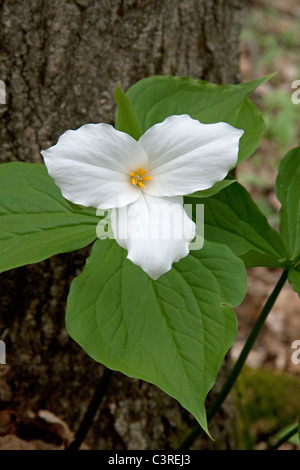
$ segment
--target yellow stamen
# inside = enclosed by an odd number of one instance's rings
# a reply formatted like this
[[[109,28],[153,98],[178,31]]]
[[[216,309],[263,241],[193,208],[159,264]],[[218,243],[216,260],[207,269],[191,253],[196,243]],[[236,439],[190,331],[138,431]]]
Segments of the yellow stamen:
[[[131,180],[132,184],[136,186],[137,185],[141,188],[145,188],[145,183],[144,185],[143,181],[148,181],[152,179],[152,177],[150,176],[144,176],[147,172],[147,170],[144,170],[141,166],[139,169],[135,171],[130,173]]]

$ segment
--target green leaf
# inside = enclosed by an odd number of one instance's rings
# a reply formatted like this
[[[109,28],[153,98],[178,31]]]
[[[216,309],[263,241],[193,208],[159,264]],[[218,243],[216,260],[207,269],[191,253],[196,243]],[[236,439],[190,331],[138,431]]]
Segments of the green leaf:
[[[96,226],[99,221],[95,214],[96,210],[72,206],[63,198],[60,191],[48,174],[45,166],[41,164],[34,164],[15,162],[0,165],[0,272],[24,265],[38,262],[58,253],[74,251],[90,244],[96,237]]]
[[[273,438],[273,440],[275,436],[277,442],[284,438],[285,440],[293,445],[297,446],[300,445],[300,439],[299,432],[300,428],[299,421],[298,419],[298,430],[295,431],[295,424],[293,424],[286,426],[277,433],[276,434]],[[288,435],[294,431],[296,432],[293,435],[287,439]]]
[[[116,120],[116,128],[120,131],[126,132],[127,134],[131,135],[134,139],[138,140],[141,135],[140,127],[136,113],[134,108],[129,98],[123,92],[119,83],[116,87],[114,94],[114,98],[117,104],[118,108]]]
[[[296,262],[300,254],[300,146],[287,153],[280,163],[278,170],[278,177],[277,177],[275,190],[278,198],[282,205],[280,213],[280,233],[286,245],[288,253],[289,259]]]
[[[299,298],[300,296],[300,264],[293,269],[290,270],[288,275],[288,279],[289,281],[293,286],[294,291],[298,294]]]
[[[276,256],[270,254],[258,252],[254,250],[250,250],[250,251],[240,255],[240,257],[244,262],[245,266],[248,268],[259,266],[270,267],[286,267],[286,262],[284,259],[280,260],[278,260]]]
[[[154,76],[141,80],[132,86],[126,93],[133,105],[139,119],[142,134],[155,123],[162,122],[166,117],[175,114],[187,114],[203,123],[214,123],[223,121],[245,131],[240,141],[239,162],[249,157],[257,147],[265,128],[260,112],[253,104],[248,97],[259,85],[270,79],[272,75],[250,82],[237,85],[219,85],[199,80],[181,77],[169,76]]]
[[[202,427],[207,431],[204,403],[206,395],[214,383],[223,357],[236,338],[236,317],[230,306],[236,306],[242,301],[246,290],[246,276],[243,263],[225,246],[205,243],[202,249],[194,252],[174,265],[172,269],[156,281],[152,280],[138,267],[126,258],[126,253],[113,239],[95,242],[82,274],[72,282],[68,299],[66,321],[67,329],[72,338],[94,359],[112,369],[117,370],[131,377],[143,379],[160,387],[163,391],[176,399],[196,417]]]
[[[256,266],[285,266],[285,262],[286,256],[284,247],[279,235],[268,223],[267,219],[260,211],[245,188],[236,182],[215,195],[206,199],[196,198],[197,204],[204,204],[204,236],[205,240],[224,244],[230,247],[233,252],[245,260],[247,267]],[[194,203],[191,198],[185,197],[185,203]]]
[[[205,190],[195,192],[195,193],[187,195],[187,197],[200,198],[204,198],[209,197],[216,194],[223,189],[228,186],[232,184],[235,180],[233,179],[225,179],[223,180],[215,183],[212,187]]]

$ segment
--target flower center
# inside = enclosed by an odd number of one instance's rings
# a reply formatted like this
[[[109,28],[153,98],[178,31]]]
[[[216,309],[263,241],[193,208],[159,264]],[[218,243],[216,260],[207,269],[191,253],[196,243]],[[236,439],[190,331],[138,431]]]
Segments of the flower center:
[[[133,185],[137,185],[141,187],[141,188],[145,188],[144,180],[145,181],[153,179],[149,176],[145,176],[147,172],[147,170],[142,169],[144,168],[139,168],[137,171],[133,172],[130,173],[131,181]]]

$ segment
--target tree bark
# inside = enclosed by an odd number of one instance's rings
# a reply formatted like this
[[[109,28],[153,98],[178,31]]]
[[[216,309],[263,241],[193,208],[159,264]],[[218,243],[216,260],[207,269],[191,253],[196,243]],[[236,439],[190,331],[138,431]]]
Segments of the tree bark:
[[[33,0],[26,2],[19,0],[3,0],[0,16],[0,79],[6,83],[7,103],[0,106],[0,133],[1,145],[0,162],[21,161],[42,163],[40,151],[54,144],[59,136],[67,129],[75,129],[88,122],[102,122],[113,123],[116,109],[112,94],[119,80],[124,90],[140,79],[155,74],[170,74],[200,78],[218,83],[237,83],[239,73],[239,38],[242,4],[240,0],[112,0]],[[102,367],[87,357],[80,347],[69,338],[64,325],[66,299],[71,281],[82,269],[89,251],[88,247],[80,252],[59,255],[36,265],[23,267],[1,275],[0,294],[0,336],[6,329],[7,361],[5,379],[0,382],[0,407],[13,407],[21,412],[28,410],[48,409],[67,421],[72,429],[76,429],[101,374]],[[177,403],[154,386],[116,373],[87,440],[91,448],[114,449],[164,449],[176,446],[194,421]],[[197,448],[231,448],[233,439],[232,432],[223,431],[231,426],[230,413],[225,407],[212,429],[216,442],[204,438],[197,443]],[[219,380],[226,373],[226,360]]]

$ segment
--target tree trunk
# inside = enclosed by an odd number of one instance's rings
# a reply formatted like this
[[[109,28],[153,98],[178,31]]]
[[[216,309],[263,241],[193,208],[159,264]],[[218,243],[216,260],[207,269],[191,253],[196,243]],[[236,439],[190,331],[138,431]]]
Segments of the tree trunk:
[[[236,83],[238,79],[238,43],[242,2],[238,0],[97,0],[33,0],[26,2],[19,0],[3,0],[0,16],[0,79],[6,83],[6,105],[0,105],[1,162],[17,161],[42,162],[40,151],[54,144],[59,136],[67,129],[75,129],[88,122],[100,122],[113,123],[116,108],[112,95],[119,80],[124,90],[140,79],[155,74],[171,74],[203,79],[219,83]],[[66,299],[71,281],[82,270],[89,247],[76,253],[59,255],[36,265],[23,267],[1,275],[0,294],[0,336],[6,329],[7,361],[0,385],[0,408],[10,407],[22,414],[26,410],[48,409],[65,420],[75,430],[83,415],[103,368],[85,355],[81,348],[69,338],[64,326]],[[194,424],[193,418],[172,399],[155,387],[139,380],[132,380],[116,372],[111,382],[94,424],[89,433],[87,442],[92,449],[165,449],[175,447],[188,429]],[[232,446],[232,432],[223,432],[232,425],[225,407],[212,427],[215,443],[208,439],[198,441],[196,448],[224,448]],[[226,373],[226,360],[220,378]]]

